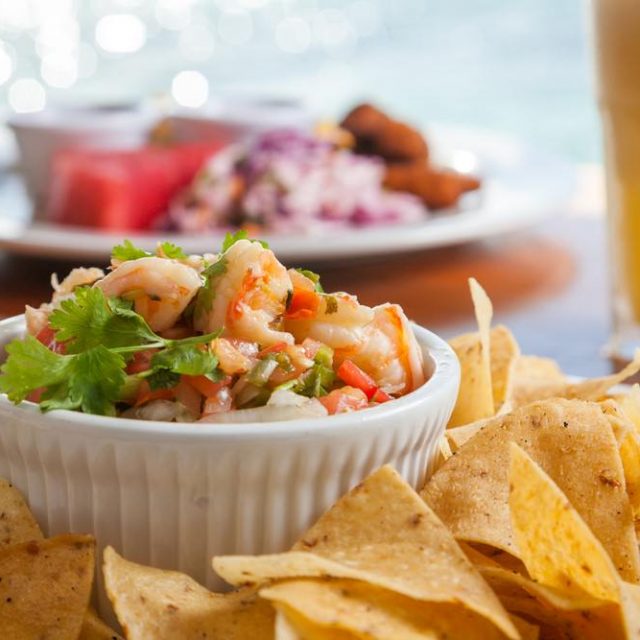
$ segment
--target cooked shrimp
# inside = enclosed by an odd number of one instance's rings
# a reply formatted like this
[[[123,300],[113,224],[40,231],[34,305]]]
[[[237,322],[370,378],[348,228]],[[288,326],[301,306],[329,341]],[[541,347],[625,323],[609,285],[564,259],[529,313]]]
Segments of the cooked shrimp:
[[[336,359],[340,361],[348,358],[370,374],[379,386],[389,394],[406,393],[413,390],[425,382],[423,355],[401,306],[394,304],[384,304],[373,308],[374,321],[365,327],[363,339],[356,347],[336,351]]]
[[[136,312],[143,316],[154,331],[162,332],[173,326],[197,292],[201,285],[201,280],[196,270],[177,261],[155,257],[146,257],[123,262],[104,278],[96,282],[94,286],[99,287],[108,296],[118,296],[134,301]]]
[[[75,268],[59,283],[56,273],[51,275],[51,285],[54,291],[50,303],[42,303],[38,309],[27,305],[25,306],[25,316],[27,331],[30,335],[38,335],[38,333],[47,327],[50,313],[59,306],[60,302],[73,296],[76,288],[82,286],[88,285],[105,276],[101,268]]]
[[[333,349],[341,349],[354,347],[360,344],[364,334],[364,329],[375,317],[372,309],[359,303],[356,297],[345,293],[337,293],[329,295],[319,294],[320,301],[313,316],[301,319],[286,319],[285,328],[295,336],[297,342],[301,342],[306,338],[311,338],[327,345]]]
[[[224,255],[226,262],[226,270],[215,282],[214,296],[211,309],[195,318],[195,328],[200,331],[209,332],[224,327],[224,335],[258,343],[263,346],[268,346],[279,342],[294,343],[293,335],[282,331],[282,317],[285,311],[287,299],[292,287],[291,279],[285,268],[276,258],[271,250],[263,248],[259,243],[241,239],[231,246]]]
[[[89,285],[104,277],[104,273],[102,269],[96,268],[75,268],[59,283],[56,273],[51,276],[51,285],[54,290],[51,302],[56,303],[70,296],[74,291],[78,287]]]

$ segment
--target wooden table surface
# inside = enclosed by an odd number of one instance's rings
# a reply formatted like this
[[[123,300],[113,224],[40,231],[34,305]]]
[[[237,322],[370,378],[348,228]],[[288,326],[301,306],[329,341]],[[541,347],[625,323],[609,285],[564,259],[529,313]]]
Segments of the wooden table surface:
[[[485,288],[494,302],[495,321],[507,324],[519,340],[523,352],[555,357],[566,372],[585,376],[603,374],[611,369],[601,352],[607,337],[609,312],[603,219],[558,217],[532,230],[486,242],[428,252],[408,254],[358,263],[314,267],[322,276],[325,290],[344,290],[358,294],[362,302],[372,305],[387,301],[400,303],[412,319],[447,337],[472,328],[473,315],[466,279],[474,275]],[[0,317],[21,313],[25,304],[37,305],[50,297],[49,273],[56,271],[61,277],[76,264],[14,256],[0,252]]]

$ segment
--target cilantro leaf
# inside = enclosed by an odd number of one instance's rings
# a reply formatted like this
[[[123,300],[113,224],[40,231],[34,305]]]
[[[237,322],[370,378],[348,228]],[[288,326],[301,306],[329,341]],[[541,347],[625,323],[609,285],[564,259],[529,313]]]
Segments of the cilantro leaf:
[[[314,272],[307,269],[301,268],[296,268],[295,270],[302,274],[313,282],[315,287],[315,291],[320,293],[324,293],[324,290],[321,284],[320,279],[320,275]]]
[[[70,361],[68,387],[68,399],[70,406],[79,408],[85,413],[114,416],[116,414],[115,403],[120,399],[120,391],[126,380],[125,365],[125,360],[121,355],[110,350],[102,344],[75,356]],[[46,399],[40,406],[44,410],[51,408]]]
[[[135,246],[129,239],[125,239],[121,245],[114,246],[112,252],[112,259],[124,262],[125,261],[133,260],[145,257],[151,257],[153,254]]]
[[[77,290],[75,296],[62,302],[59,308],[52,312],[49,319],[51,327],[56,330],[56,340],[67,343],[67,352],[72,354],[82,352],[102,344],[108,348],[133,346],[142,343],[156,342],[162,340],[151,329],[141,316],[117,300],[108,300],[100,288],[85,287]]]
[[[48,349],[33,336],[28,336],[22,340],[14,340],[5,347],[8,358],[0,369],[3,374],[0,378],[0,391],[6,393],[9,399],[16,404],[21,402],[33,391],[39,388],[60,384],[68,377],[69,365],[69,359]]]
[[[193,375],[205,375],[215,370],[218,364],[217,358],[208,351],[199,349],[197,345],[181,344],[169,347],[157,353],[152,357],[151,363],[152,369],[166,369],[178,374]]]
[[[183,260],[188,257],[182,248],[168,241],[160,243],[159,247],[163,255],[167,258],[172,259]]]
[[[175,373],[167,369],[157,369],[152,372],[152,374],[147,377],[146,380],[151,390],[166,389],[175,387],[180,382],[180,374]]]
[[[222,256],[219,260],[212,264],[203,271],[202,275],[204,282],[197,295],[194,311],[196,317],[208,312],[211,308],[215,295],[216,280],[226,273],[228,266],[226,257]]]
[[[32,336],[28,336],[23,340],[16,340],[7,345],[6,350],[9,357],[0,369],[0,391],[6,392],[11,402],[18,403],[24,400],[31,392],[41,388],[46,389],[39,406],[44,412],[53,409],[81,409],[88,413],[107,415],[115,415],[115,403],[118,399],[120,390],[126,379],[124,357],[101,345],[77,355],[60,355],[51,351]]]
[[[245,239],[251,240],[253,242],[258,242],[263,248],[268,249],[269,247],[268,243],[265,241],[254,239],[249,238],[249,233],[245,230],[242,229],[235,232],[236,233],[227,232],[223,241],[222,246],[222,253],[226,252],[229,248],[239,241]]]
[[[78,352],[91,348],[101,343],[105,326],[112,314],[103,292],[99,288],[84,287],[76,289],[74,297],[61,302],[60,307],[52,312],[49,318],[50,326],[56,330],[56,341],[61,342],[71,341],[67,350]]]

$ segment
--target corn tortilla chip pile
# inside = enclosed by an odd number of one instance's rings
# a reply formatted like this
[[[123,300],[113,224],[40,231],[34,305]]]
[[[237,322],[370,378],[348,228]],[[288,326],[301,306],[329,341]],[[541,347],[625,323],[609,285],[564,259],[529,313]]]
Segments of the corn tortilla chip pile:
[[[119,636],[98,618],[89,606],[95,563],[95,542],[91,536],[66,534],[46,539],[20,493],[7,480],[0,479],[0,637],[15,640],[119,640]]]
[[[104,578],[107,592],[127,640],[640,640],[640,386],[620,395],[610,389],[640,369],[640,357],[618,374],[581,382],[569,380],[553,360],[523,355],[512,333],[502,325],[491,327],[492,303],[477,282],[470,283],[479,329],[450,341],[461,362],[462,379],[458,399],[440,449],[440,465],[418,494],[390,466],[380,468],[338,501],[286,552],[261,556],[225,556],[213,558],[213,569],[235,589],[227,593],[212,593],[184,574],[137,565],[108,547],[104,554]],[[0,629],[10,628],[15,638],[58,638],[104,640],[112,634],[87,607],[91,578],[92,539],[77,535],[45,540],[18,492],[0,483]],[[62,621],[58,635],[41,633],[53,615]],[[38,586],[43,575],[49,585],[46,593]],[[64,597],[71,583],[77,588],[72,597]]]

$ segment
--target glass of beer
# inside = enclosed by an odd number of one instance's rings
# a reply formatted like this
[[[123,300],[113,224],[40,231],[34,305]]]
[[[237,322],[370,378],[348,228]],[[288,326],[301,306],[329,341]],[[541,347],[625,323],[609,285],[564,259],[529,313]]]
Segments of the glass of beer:
[[[594,40],[597,72],[597,91],[603,126],[604,154],[607,189],[607,209],[612,287],[613,330],[610,343],[611,355],[621,359],[629,359],[640,344],[640,0],[591,0],[592,4]]]

